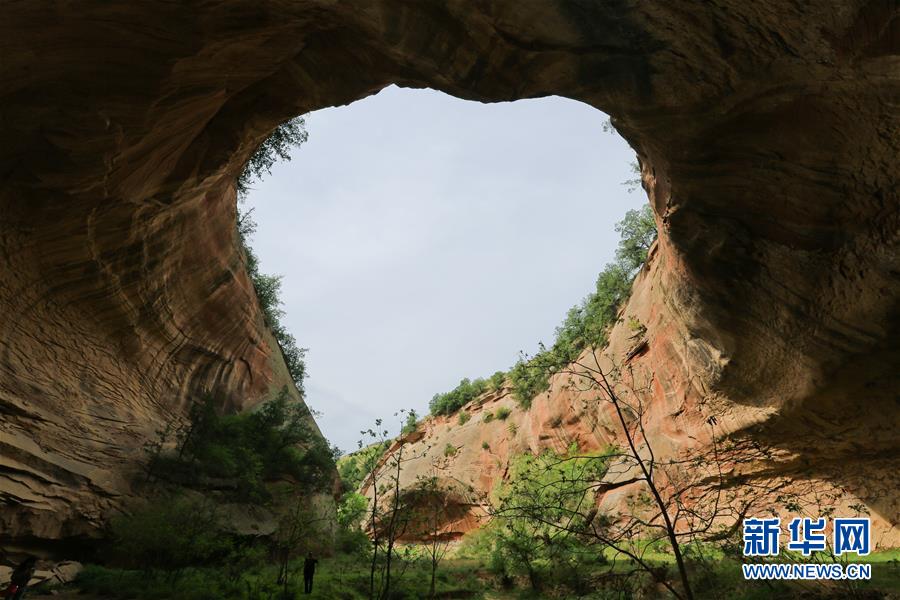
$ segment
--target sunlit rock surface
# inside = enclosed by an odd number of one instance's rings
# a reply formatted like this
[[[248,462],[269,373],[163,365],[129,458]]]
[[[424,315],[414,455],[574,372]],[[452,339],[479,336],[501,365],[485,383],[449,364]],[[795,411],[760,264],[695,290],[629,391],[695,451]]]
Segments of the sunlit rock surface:
[[[91,1],[58,4],[23,2],[7,5],[0,28],[0,166],[0,536],[10,545],[93,536],[104,515],[130,493],[129,481],[144,442],[163,421],[183,410],[190,394],[216,387],[243,408],[287,381],[283,364],[262,320],[234,238],[234,178],[254,148],[277,124],[295,115],[360,99],[390,84],[433,87],[470,100],[499,101],[556,94],[583,101],[609,113],[642,160],[644,181],[662,230],[656,265],[644,292],[650,351],[641,358],[660,381],[657,428],[677,446],[715,403],[728,426],[749,432],[795,455],[791,472],[849,488],[895,525],[898,513],[898,317],[900,212],[896,176],[900,151],[900,20],[893,2],[723,3],[540,2],[236,1],[137,5]],[[539,439],[543,421],[529,435]]]

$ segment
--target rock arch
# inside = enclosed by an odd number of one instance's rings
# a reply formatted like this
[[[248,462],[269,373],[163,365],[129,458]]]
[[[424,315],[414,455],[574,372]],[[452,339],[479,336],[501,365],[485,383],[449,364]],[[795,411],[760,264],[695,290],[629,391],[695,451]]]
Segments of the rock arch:
[[[213,386],[231,391],[236,403],[252,403],[286,380],[284,366],[262,324],[233,234],[235,176],[258,142],[282,120],[314,109],[353,102],[390,84],[435,88],[463,98],[493,102],[558,94],[604,109],[641,157],[644,182],[661,225],[657,317],[673,326],[656,343],[684,397],[715,396],[737,405],[770,409],[773,415],[759,430],[798,453],[824,477],[841,478],[841,470],[897,464],[898,322],[900,202],[896,177],[900,152],[900,16],[892,0],[805,3],[689,2],[478,1],[424,2],[397,0],[262,2],[223,0],[204,4],[18,3],[5,7],[1,38],[0,341],[0,529],[9,540],[60,539],[89,534],[128,489],[126,478],[136,450],[165,415],[178,410],[189,392]],[[897,500],[884,499],[879,510],[896,523]]]

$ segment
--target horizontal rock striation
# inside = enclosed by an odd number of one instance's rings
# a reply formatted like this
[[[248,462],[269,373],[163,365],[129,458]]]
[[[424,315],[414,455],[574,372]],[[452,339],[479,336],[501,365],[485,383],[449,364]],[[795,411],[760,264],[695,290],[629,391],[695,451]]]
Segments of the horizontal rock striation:
[[[900,211],[896,176],[900,151],[900,20],[895,2],[881,0],[803,3],[695,2],[474,2],[212,0],[202,5],[86,2],[47,5],[25,1],[6,5],[0,31],[0,451],[0,532],[6,543],[87,537],[130,489],[128,482],[141,446],[164,420],[182,411],[190,395],[211,387],[228,393],[235,408],[250,406],[287,380],[284,366],[259,314],[234,235],[234,179],[257,144],[282,121],[310,110],[352,102],[392,84],[439,89],[463,98],[493,102],[558,94],[605,110],[641,158],[644,181],[661,227],[657,273],[653,279],[651,359],[667,404],[687,407],[664,421],[668,431],[688,433],[700,399],[763,412],[752,432],[798,456],[797,473],[856,487],[881,479],[898,458],[898,316]],[[896,481],[873,509],[897,523]]]

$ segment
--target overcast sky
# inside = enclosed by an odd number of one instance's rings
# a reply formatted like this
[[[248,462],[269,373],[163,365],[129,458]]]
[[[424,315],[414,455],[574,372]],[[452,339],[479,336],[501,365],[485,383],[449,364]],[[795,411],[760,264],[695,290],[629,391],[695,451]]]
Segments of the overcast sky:
[[[646,201],[642,191],[629,194],[622,182],[632,177],[628,169],[634,153],[619,136],[602,131],[607,115],[577,102],[557,97],[492,105],[464,101],[433,91],[390,88],[352,105],[315,112],[307,117],[308,142],[293,153],[292,161],[276,165],[268,179],[255,185],[248,200],[259,226],[253,241],[263,272],[283,275],[284,323],[308,352],[307,402],[322,414],[318,421],[326,437],[345,451],[355,449],[359,434],[381,416],[393,425],[395,412],[406,407],[426,415],[431,396],[453,388],[461,378],[485,376],[512,366],[520,350],[533,352],[541,340],[548,342],[569,308],[590,292],[603,265],[613,258],[617,237],[613,228],[626,211]]]

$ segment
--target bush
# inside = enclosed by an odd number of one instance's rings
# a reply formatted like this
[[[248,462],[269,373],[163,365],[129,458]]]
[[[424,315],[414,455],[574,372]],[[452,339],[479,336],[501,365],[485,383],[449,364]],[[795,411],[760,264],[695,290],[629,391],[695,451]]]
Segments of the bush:
[[[482,418],[483,423],[489,423],[493,420],[495,416],[493,412],[489,412],[484,415],[483,420]]]
[[[236,187],[239,198],[245,198],[249,192],[251,184],[262,179],[266,175],[271,174],[271,169],[277,160],[291,161],[290,152],[292,147],[298,147],[307,141],[308,135],[305,129],[305,119],[301,116],[288,120],[277,127],[260,145],[251,157],[236,181]]]
[[[444,456],[447,457],[455,456],[457,453],[457,448],[453,445],[449,443],[445,446],[444,452]]]
[[[483,379],[476,379],[472,381],[466,378],[460,381],[459,385],[449,392],[442,394],[436,394],[429,404],[431,415],[450,415],[456,412],[462,407],[487,391],[488,387],[488,383]]]
[[[192,405],[189,412],[189,422],[176,433],[178,443],[175,451],[168,454],[160,453],[164,440],[155,445],[157,453],[151,456],[149,468],[151,475],[188,486],[202,484],[210,478],[228,480],[232,486],[235,499],[246,501],[268,500],[270,496],[263,482],[287,476],[309,489],[322,489],[330,479],[334,463],[330,450],[313,427],[310,412],[302,402],[291,402],[288,390],[284,387],[278,396],[255,411],[221,416],[216,408],[224,403],[210,394]]]
[[[496,371],[489,379],[490,391],[495,392],[500,391],[503,387],[505,383],[507,376],[505,372],[501,371]]]
[[[487,441],[483,441],[482,444],[482,449],[485,450],[490,450],[490,446],[488,442]]]
[[[460,412],[458,418],[458,423],[460,426],[465,424],[466,423],[470,420],[471,416],[469,413],[465,412]]]
[[[204,564],[217,557],[224,557],[231,549],[231,540],[224,532],[220,518],[213,504],[206,500],[174,496],[176,497],[155,499],[153,504],[126,516],[122,516],[112,520],[111,529],[115,561],[127,567],[145,569],[177,570],[190,566]]]
[[[305,355],[306,349],[299,347],[294,337],[281,322],[284,315],[280,298],[281,277],[260,273],[258,258],[250,245],[250,238],[256,230],[256,225],[250,212],[238,211],[237,230],[239,241],[244,252],[246,268],[267,324],[281,351],[287,368],[298,390],[303,393],[306,374]],[[243,202],[249,193],[251,184],[271,173],[271,168],[278,159],[290,161],[290,149],[308,141],[304,117],[296,117],[280,125],[258,147],[236,181],[236,185],[239,202]]]
[[[506,420],[511,414],[511,409],[507,407],[499,407],[496,412],[496,418],[502,421]]]
[[[416,431],[418,427],[418,416],[415,410],[410,410],[407,414],[406,420],[401,430],[401,435],[407,435]]]
[[[549,389],[549,371],[545,364],[549,355],[544,351],[528,361],[520,359],[510,371],[510,379],[512,387],[512,395],[522,409],[529,409],[535,396]]]
[[[519,405],[526,409],[530,408],[533,398],[549,388],[549,377],[577,359],[586,348],[604,346],[607,342],[608,329],[615,323],[619,309],[623,306],[629,297],[634,276],[646,260],[648,251],[657,235],[655,221],[649,205],[645,205],[640,211],[629,211],[623,220],[616,225],[616,230],[621,236],[615,262],[607,264],[598,276],[594,291],[585,298],[580,305],[572,307],[557,330],[552,348],[546,349],[542,346],[539,352],[530,360],[520,359],[509,372],[513,395]]]
[[[354,491],[358,490],[363,481],[373,469],[390,446],[390,440],[385,442],[372,444],[353,453],[342,457],[338,460],[337,465],[343,488],[348,491]]]

